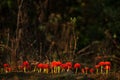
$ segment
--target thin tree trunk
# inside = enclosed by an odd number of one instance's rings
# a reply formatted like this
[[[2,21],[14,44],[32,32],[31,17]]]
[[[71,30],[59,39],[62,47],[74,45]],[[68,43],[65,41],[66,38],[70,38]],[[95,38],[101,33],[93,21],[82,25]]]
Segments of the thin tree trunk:
[[[22,14],[21,8],[23,3],[23,0],[20,0],[20,3],[18,5],[18,11],[17,22],[16,35],[12,42],[13,46],[12,46],[11,59],[11,67],[12,67],[14,71],[16,71],[17,65],[17,53],[19,46],[19,44],[21,36],[22,30],[20,29],[20,25],[21,21],[20,23],[22,17],[21,13]]]

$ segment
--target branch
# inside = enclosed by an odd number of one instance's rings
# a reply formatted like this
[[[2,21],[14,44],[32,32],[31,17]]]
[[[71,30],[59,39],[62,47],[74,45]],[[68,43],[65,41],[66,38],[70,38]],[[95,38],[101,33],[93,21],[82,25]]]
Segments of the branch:
[[[19,27],[21,16],[22,13],[21,10],[23,2],[23,0],[20,0],[20,4],[18,4],[18,10],[17,21],[17,25],[16,34],[16,36],[19,28]]]
[[[94,44],[101,43],[99,41],[95,41],[93,42],[87,46],[77,52],[77,54],[83,53],[84,52],[88,49]]]
[[[87,52],[83,54],[79,55],[81,56],[88,55],[94,52],[95,51],[91,51]]]
[[[2,44],[0,44],[0,47],[2,47],[12,52],[14,50],[9,47],[9,46]]]

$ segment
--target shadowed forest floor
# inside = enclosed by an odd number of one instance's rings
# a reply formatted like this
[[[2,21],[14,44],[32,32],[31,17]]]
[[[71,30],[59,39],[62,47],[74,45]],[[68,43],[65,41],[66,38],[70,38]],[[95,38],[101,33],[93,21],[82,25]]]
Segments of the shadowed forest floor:
[[[9,73],[1,73],[0,76],[0,80],[120,80],[120,73],[116,73],[112,72],[107,75],[103,74],[96,74],[98,75],[94,74],[87,74],[89,75],[82,74],[78,73],[80,74],[75,74],[71,72],[67,72],[58,74],[50,74],[36,73],[29,72],[25,73],[21,72],[11,72]]]

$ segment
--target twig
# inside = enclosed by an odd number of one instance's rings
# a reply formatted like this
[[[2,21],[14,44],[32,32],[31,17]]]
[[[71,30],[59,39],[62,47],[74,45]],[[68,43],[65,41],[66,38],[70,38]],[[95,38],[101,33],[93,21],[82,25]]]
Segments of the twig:
[[[0,47],[2,47],[6,49],[7,49],[12,52],[14,50],[12,49],[8,46],[3,44],[0,44]]]
[[[20,13],[21,15],[21,10],[23,2],[23,0],[21,0],[20,4],[18,4],[18,12],[17,19],[17,23],[16,34],[17,34],[19,28],[20,20],[20,15],[21,17]]]
[[[88,55],[94,52],[95,51],[91,51],[87,52],[83,54],[79,55],[81,56]]]
[[[87,46],[77,52],[77,54],[83,53],[84,52],[94,44],[96,44],[101,43],[99,41],[95,41],[93,42]]]

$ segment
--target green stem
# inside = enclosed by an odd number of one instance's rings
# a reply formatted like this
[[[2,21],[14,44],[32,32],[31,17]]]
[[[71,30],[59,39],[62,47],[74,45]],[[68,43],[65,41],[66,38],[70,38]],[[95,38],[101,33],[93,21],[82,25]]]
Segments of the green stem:
[[[106,71],[106,74],[108,74],[108,68]]]
[[[77,67],[75,72],[77,75],[78,69]]]
[[[51,68],[51,72],[53,75],[54,71],[54,68]]]
[[[96,73],[98,74],[98,69],[96,69]]]
[[[58,66],[57,69],[58,69],[58,73],[60,73],[60,66]]]
[[[46,73],[46,69],[43,69],[43,73]]]
[[[26,67],[24,67],[24,72],[26,72]]]
[[[5,69],[5,73],[8,73],[7,69]]]
[[[101,74],[103,74],[103,66],[101,66]]]
[[[68,66],[67,73],[70,69]]]
[[[38,71],[38,73],[41,73],[41,68],[39,68]]]
[[[56,67],[54,67],[54,73],[56,73]]]
[[[36,66],[35,66],[33,71],[35,72],[36,70]]]
[[[40,69],[40,73],[42,71],[41,67]]]

